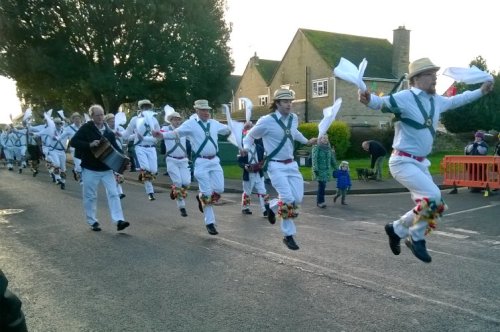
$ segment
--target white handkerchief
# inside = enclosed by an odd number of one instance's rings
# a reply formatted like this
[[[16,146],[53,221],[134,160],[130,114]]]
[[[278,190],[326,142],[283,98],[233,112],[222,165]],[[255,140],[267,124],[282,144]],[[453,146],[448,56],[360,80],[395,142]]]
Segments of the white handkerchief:
[[[493,81],[493,76],[486,72],[481,70],[474,65],[469,68],[449,67],[444,70],[443,75],[453,78],[456,82],[462,82],[468,84],[473,84],[482,83],[488,81]]]
[[[231,131],[231,133],[227,139],[227,140],[235,146],[240,149],[242,148],[242,133],[244,125],[243,123],[236,121],[232,121],[229,108],[227,104],[222,104],[222,105],[225,110],[225,112],[227,120],[227,124]]]
[[[327,131],[333,121],[334,121],[342,103],[342,98],[338,98],[333,105],[324,109],[323,110],[323,118],[318,125],[319,134],[318,137],[320,137],[324,135]]]
[[[336,76],[357,86],[363,92],[367,90],[366,86],[362,79],[367,65],[367,60],[363,59],[358,68],[352,63],[346,59],[342,57],[339,63],[336,68],[335,66],[334,72],[335,76]]]

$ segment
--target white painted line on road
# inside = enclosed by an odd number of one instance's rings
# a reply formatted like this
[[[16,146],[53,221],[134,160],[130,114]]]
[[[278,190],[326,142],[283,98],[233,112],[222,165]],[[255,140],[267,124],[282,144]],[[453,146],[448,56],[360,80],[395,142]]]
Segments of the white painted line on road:
[[[440,235],[454,238],[461,239],[465,239],[470,237],[467,235],[458,234],[445,232],[441,231],[434,231],[431,233],[438,235]]]
[[[362,221],[361,223],[365,224],[374,225],[379,225],[376,223],[372,222]]]
[[[446,213],[445,216],[456,215],[458,214],[471,212],[483,209],[494,207],[498,206],[498,204],[492,204],[488,205],[475,208],[459,211],[451,213]]]
[[[500,245],[500,241],[490,240],[485,240],[482,242],[485,242],[489,244],[496,245]]]
[[[449,227],[449,229],[455,231],[464,233],[473,234],[479,234],[479,232],[465,229]]]

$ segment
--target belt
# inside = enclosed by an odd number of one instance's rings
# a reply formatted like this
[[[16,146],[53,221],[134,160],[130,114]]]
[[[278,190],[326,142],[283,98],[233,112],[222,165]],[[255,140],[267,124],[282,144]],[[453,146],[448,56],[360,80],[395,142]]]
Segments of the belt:
[[[154,147],[156,146],[154,145],[136,145],[138,146],[147,148]]]
[[[427,158],[425,157],[415,156],[406,152],[397,150],[393,150],[392,155],[400,156],[409,157],[416,160],[420,162],[424,161]]]
[[[201,158],[210,160],[215,158],[217,156],[215,155],[211,156],[198,156]]]
[[[180,160],[186,158],[185,156],[179,157],[174,156],[170,155],[167,155],[167,157],[169,157]]]
[[[295,160],[291,159],[281,160],[277,160],[271,159],[271,161],[276,162],[282,163],[284,164],[288,164],[293,162]]]

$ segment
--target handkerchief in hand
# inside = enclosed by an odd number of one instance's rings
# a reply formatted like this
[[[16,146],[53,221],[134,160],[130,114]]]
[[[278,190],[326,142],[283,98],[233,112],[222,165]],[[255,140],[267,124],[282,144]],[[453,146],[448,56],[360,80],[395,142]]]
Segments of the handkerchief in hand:
[[[342,98],[338,98],[333,105],[324,109],[323,110],[323,118],[318,125],[319,137],[323,136],[327,131],[331,124],[334,120],[340,108],[342,102]]]
[[[473,84],[482,83],[488,81],[493,81],[493,76],[486,72],[481,70],[474,65],[469,68],[449,67],[444,70],[443,75],[453,78],[456,82],[462,82],[468,84]]]
[[[362,77],[363,78],[367,63],[366,59],[363,59],[358,68],[352,63],[346,59],[342,57],[339,63],[336,68],[335,66],[334,72],[335,76],[336,76],[357,86],[363,92],[367,90],[366,85],[363,81]]]

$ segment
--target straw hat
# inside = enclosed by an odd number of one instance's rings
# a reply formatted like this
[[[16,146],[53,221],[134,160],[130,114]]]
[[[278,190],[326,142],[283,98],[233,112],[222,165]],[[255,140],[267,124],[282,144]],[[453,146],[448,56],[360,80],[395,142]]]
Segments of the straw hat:
[[[277,89],[274,93],[274,100],[294,100],[295,98],[295,94],[293,90],[287,89]]]
[[[60,118],[56,118],[53,120],[55,124],[63,124],[63,122]]]
[[[141,108],[142,108],[142,106],[146,105],[150,105],[152,108],[153,104],[149,101],[151,100],[145,99],[144,100],[140,100],[138,103],[138,107]]]
[[[172,118],[177,118],[182,119],[182,117],[179,113],[174,111],[175,112],[170,113],[167,117],[167,121],[171,122]]]
[[[109,113],[105,115],[104,120],[107,121],[110,119],[114,118],[115,117],[113,113]]]
[[[76,112],[72,114],[70,118],[72,120],[76,117],[80,117],[81,119],[81,115],[77,112]]]
[[[195,109],[205,110],[209,110],[212,109],[209,105],[207,100],[203,100],[204,99],[200,100],[196,100],[193,107]]]
[[[427,71],[437,71],[441,68],[440,67],[433,64],[429,58],[423,58],[416,60],[409,64],[409,69],[408,80],[417,75]]]

